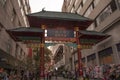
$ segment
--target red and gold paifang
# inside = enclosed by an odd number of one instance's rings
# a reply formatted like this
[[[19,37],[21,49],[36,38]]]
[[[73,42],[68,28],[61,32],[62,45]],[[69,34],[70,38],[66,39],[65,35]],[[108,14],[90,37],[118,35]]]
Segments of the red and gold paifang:
[[[45,41],[55,41],[68,42],[76,42],[76,38],[66,38],[54,37],[45,37]]]

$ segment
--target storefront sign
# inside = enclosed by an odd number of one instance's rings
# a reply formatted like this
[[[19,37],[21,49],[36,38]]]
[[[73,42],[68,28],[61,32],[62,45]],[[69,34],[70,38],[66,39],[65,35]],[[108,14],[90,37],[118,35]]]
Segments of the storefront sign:
[[[72,30],[61,30],[57,29],[57,30],[48,29],[47,32],[47,37],[58,37],[69,38],[73,38],[74,36],[74,31]]]

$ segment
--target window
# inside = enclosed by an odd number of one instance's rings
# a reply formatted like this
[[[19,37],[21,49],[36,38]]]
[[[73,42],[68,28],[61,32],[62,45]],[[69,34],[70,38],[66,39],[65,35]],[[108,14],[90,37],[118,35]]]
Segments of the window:
[[[67,0],[67,2],[66,6],[69,7],[70,3],[71,2]]]
[[[97,27],[98,25],[97,24],[97,20],[94,21],[94,26]]]
[[[21,7],[21,0],[18,0],[19,7]]]
[[[70,0],[70,6],[72,4],[72,0]]]
[[[117,0],[118,6],[120,10],[120,0]]]
[[[94,0],[93,3],[95,7],[99,2],[101,0]]]
[[[95,28],[95,24],[93,23],[86,29],[89,30],[94,30]]]
[[[22,54],[22,49],[20,49],[19,57],[21,60],[23,55]]]
[[[0,4],[3,6],[4,6],[7,0],[0,0]]]
[[[0,33],[2,31],[3,27],[2,23],[0,23]]]
[[[71,10],[71,13],[75,13],[75,11],[73,7]]]
[[[102,13],[100,16],[100,22],[104,21],[112,12],[110,6],[108,6]]]
[[[22,49],[20,49],[20,57],[22,54]]]
[[[92,4],[87,10],[85,14],[83,15],[86,17],[88,17],[91,12],[92,12],[93,8]]]
[[[117,47],[117,49],[120,53],[120,43],[116,44]]]
[[[82,58],[82,62],[85,63],[85,58]]]
[[[80,5],[81,5],[82,8],[83,6],[83,2],[82,1]]]
[[[76,6],[79,0],[75,0],[75,4]]]
[[[21,11],[23,18],[24,16],[24,11],[21,7]]]
[[[83,4],[86,4],[84,3],[88,0],[83,0]]]
[[[26,0],[23,0],[23,5],[26,5]]]
[[[79,13],[82,7],[81,5],[80,5],[77,11],[77,13]]]
[[[96,58],[95,54],[91,54],[93,55],[89,55],[87,58],[88,61],[93,60]]]
[[[117,49],[119,57],[120,59],[120,43],[116,44]]]
[[[6,49],[7,53],[9,53],[10,55],[12,48],[12,44],[11,46],[12,42],[10,39],[6,42]]]
[[[110,6],[112,10],[113,13],[117,8],[115,1],[116,0],[112,0],[110,4]]]
[[[97,25],[98,25],[103,21],[110,15],[111,15],[112,11],[111,12],[111,7],[109,6],[106,8],[105,9],[96,19]]]
[[[96,19],[95,26],[97,26],[102,22],[110,15],[114,12],[117,8],[115,1],[116,0],[112,0],[110,4],[110,5],[107,6],[103,11]]]
[[[112,64],[113,63],[113,59],[112,55],[113,57],[113,52],[111,47],[108,48],[103,50],[98,52],[98,53],[100,60],[100,64]]]
[[[85,65],[85,58],[82,58],[82,63],[84,67]]]
[[[99,16],[96,18],[96,25],[98,26],[100,23],[101,22]]]
[[[26,3],[29,4],[29,0],[26,0]]]
[[[11,21],[15,21],[14,20],[16,16],[16,12],[14,8],[13,8]]]
[[[90,64],[95,65],[96,65],[96,59],[95,52],[94,54],[87,56],[88,65],[92,65]]]
[[[19,48],[18,44],[16,44],[15,55],[16,58],[18,54],[18,48]]]

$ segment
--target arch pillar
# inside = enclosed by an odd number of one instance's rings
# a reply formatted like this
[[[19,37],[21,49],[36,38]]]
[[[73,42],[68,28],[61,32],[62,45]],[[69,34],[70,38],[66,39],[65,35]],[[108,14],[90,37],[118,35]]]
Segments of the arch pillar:
[[[46,76],[45,75],[45,68],[44,64],[45,64],[44,51],[45,38],[45,30],[45,25],[41,25],[41,29],[43,29],[44,31],[43,33],[41,42],[40,47],[40,78],[44,77],[43,78]]]
[[[81,46],[79,38],[80,34],[79,31],[79,27],[75,27],[76,37],[77,49],[78,61],[78,70],[77,70],[79,74],[79,76],[82,76],[83,75],[82,66],[82,59],[81,50]]]

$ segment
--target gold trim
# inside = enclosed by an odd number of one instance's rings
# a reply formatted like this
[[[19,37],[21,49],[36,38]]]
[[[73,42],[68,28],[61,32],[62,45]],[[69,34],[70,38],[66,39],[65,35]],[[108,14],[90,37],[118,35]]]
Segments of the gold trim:
[[[79,27],[75,27],[75,31],[79,31]]]
[[[81,44],[80,46],[78,43],[77,48],[81,48]]]
[[[47,27],[44,25],[42,25],[41,28],[44,29]]]
[[[39,45],[42,47],[44,47],[44,44],[42,43]]]

